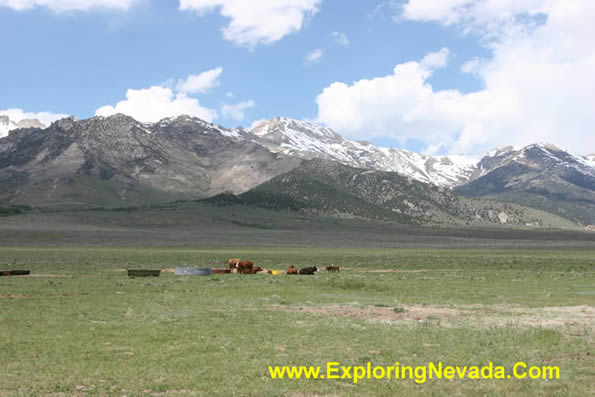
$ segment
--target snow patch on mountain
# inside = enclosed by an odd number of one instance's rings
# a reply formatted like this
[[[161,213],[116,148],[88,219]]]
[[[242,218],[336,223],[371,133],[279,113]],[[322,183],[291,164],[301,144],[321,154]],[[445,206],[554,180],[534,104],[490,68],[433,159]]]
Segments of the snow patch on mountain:
[[[467,180],[475,171],[475,166],[477,159],[465,156],[429,156],[400,149],[393,148],[379,147],[367,142],[360,142],[346,139],[331,129],[308,122],[278,117],[271,120],[262,121],[255,124],[250,132],[257,137],[256,141],[274,151],[305,158],[324,158],[334,160],[353,167],[395,172],[405,175],[417,180],[442,186],[454,186]]]
[[[251,141],[273,152],[306,159],[320,158],[335,161],[353,167],[372,170],[395,172],[419,181],[449,188],[456,187],[476,179],[498,168],[514,162],[540,169],[571,167],[586,175],[595,175],[595,154],[588,156],[577,156],[550,144],[540,143],[518,148],[507,146],[492,150],[482,157],[460,155],[432,156],[395,148],[376,146],[368,142],[351,140],[345,138],[331,129],[308,121],[302,121],[281,117],[255,122],[249,130],[241,127],[228,129],[195,117],[183,116],[167,118],[155,123],[139,123],[125,115],[115,115],[111,117],[115,123],[135,123],[138,128],[148,134],[172,131],[185,131],[201,134],[217,134],[239,141]],[[0,117],[0,133],[19,127],[6,117]]]

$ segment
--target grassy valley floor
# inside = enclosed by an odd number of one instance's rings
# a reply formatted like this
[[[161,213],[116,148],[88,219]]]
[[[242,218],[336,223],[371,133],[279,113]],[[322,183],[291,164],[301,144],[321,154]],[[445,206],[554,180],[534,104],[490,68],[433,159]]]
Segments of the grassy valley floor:
[[[427,249],[254,247],[209,249],[141,247],[0,247],[0,268],[30,268],[32,276],[0,278],[0,395],[110,396],[275,395],[301,396],[320,395],[588,395],[594,387],[595,249]],[[267,369],[271,365],[324,365],[328,361],[337,361],[344,365],[420,365],[440,361],[447,365],[503,365],[509,372],[517,360],[532,365],[559,365],[560,380],[430,380],[420,385],[411,380],[330,380],[272,380]],[[222,262],[231,257],[247,258],[268,269],[285,269],[289,267],[341,265],[340,274],[322,272],[313,276],[223,275],[204,277],[180,277],[164,272],[158,279],[127,278],[126,268],[223,267]]]

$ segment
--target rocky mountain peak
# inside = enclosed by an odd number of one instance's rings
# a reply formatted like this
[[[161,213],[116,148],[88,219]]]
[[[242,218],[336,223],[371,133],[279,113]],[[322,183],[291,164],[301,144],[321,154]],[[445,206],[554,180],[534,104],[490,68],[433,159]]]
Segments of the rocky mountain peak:
[[[326,142],[341,142],[344,140],[342,136],[333,131],[332,129],[317,125],[310,122],[281,117],[275,117],[275,118],[258,123],[251,131],[252,134],[267,139],[272,142],[298,145],[311,143],[312,139],[322,140]]]
[[[50,127],[55,128],[57,128],[65,130],[71,129],[74,125],[76,121],[75,117],[74,116],[70,116],[54,121],[50,126]],[[100,117],[102,116],[97,116]]]
[[[47,127],[47,126],[36,119],[23,119],[17,123],[17,128],[36,128],[43,129]]]

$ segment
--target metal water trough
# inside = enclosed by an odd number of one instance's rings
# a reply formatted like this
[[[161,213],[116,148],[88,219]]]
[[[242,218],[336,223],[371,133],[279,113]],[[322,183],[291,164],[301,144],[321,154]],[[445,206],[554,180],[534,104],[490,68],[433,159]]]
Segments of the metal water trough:
[[[160,276],[161,270],[139,270],[129,269],[128,268],[127,273],[129,277],[158,277]]]
[[[30,275],[31,272],[28,270],[6,270],[4,271],[0,271],[0,276],[17,276]]]
[[[212,269],[210,268],[192,268],[176,267],[175,273],[176,275],[185,276],[208,276],[212,274]]]

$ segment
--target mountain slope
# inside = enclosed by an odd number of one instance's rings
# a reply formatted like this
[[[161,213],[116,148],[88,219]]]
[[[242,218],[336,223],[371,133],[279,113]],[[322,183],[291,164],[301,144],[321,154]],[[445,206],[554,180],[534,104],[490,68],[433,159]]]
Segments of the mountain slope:
[[[505,208],[500,204],[482,199],[500,200],[550,212],[583,224],[595,224],[595,167],[591,157],[576,156],[551,145],[539,144],[520,149],[505,147],[491,151],[478,162],[463,156],[428,156],[397,149],[377,147],[369,143],[348,140],[331,130],[308,122],[279,118],[258,123],[250,130],[242,128],[228,129],[187,116],[165,119],[153,124],[141,123],[123,114],[78,121],[73,118],[61,119],[43,130],[36,121],[25,120],[18,125],[6,117],[0,118],[0,126],[11,129],[8,136],[0,139],[0,199],[8,205],[23,204],[35,206],[123,206],[152,204],[175,200],[201,199],[224,193],[239,195],[250,192],[240,198],[272,207],[281,205],[295,209],[328,212],[338,216],[359,216],[375,219],[391,219],[406,222],[525,223],[546,225],[544,213],[529,214],[526,208]],[[457,191],[470,198],[465,199],[451,193],[450,186],[458,186]],[[288,180],[280,181],[276,176],[290,175]],[[304,162],[308,164],[290,173]]]
[[[93,205],[102,206],[148,204],[178,199],[201,198],[227,191],[241,193],[295,167],[301,160],[274,153],[253,142],[235,137],[227,131],[198,119],[193,119],[185,116],[150,125],[140,123],[125,115],[116,115],[108,118],[98,117],[81,121],[70,118],[59,120],[46,129],[24,129],[12,131],[8,137],[0,140],[0,183],[3,187],[0,198],[8,201],[36,205]]]
[[[226,204],[241,204],[275,210],[290,210],[310,214],[348,218],[359,218],[406,223],[431,224],[471,224],[480,225],[493,224],[548,226],[561,225],[570,227],[571,223],[545,213],[516,205],[461,197],[449,189],[423,183],[396,173],[353,168],[339,163],[318,159],[305,162],[296,168],[238,196],[222,195],[206,200],[211,203]]]
[[[588,161],[581,157],[575,156],[552,145],[546,144],[534,144],[518,150],[504,148],[485,157],[478,165],[480,175],[470,182],[457,188],[458,193],[473,197],[484,197],[513,202],[550,212],[587,225],[595,223],[595,170]]]
[[[301,121],[278,117],[271,120],[259,122],[255,125],[251,132],[255,141],[267,147],[271,150],[309,159],[320,158],[337,161],[353,167],[395,172],[408,176],[420,181],[441,186],[453,186],[467,181],[475,171],[476,160],[463,156],[429,156],[400,149],[378,147],[370,143],[353,141],[344,138],[329,128],[322,127],[305,121]]]

